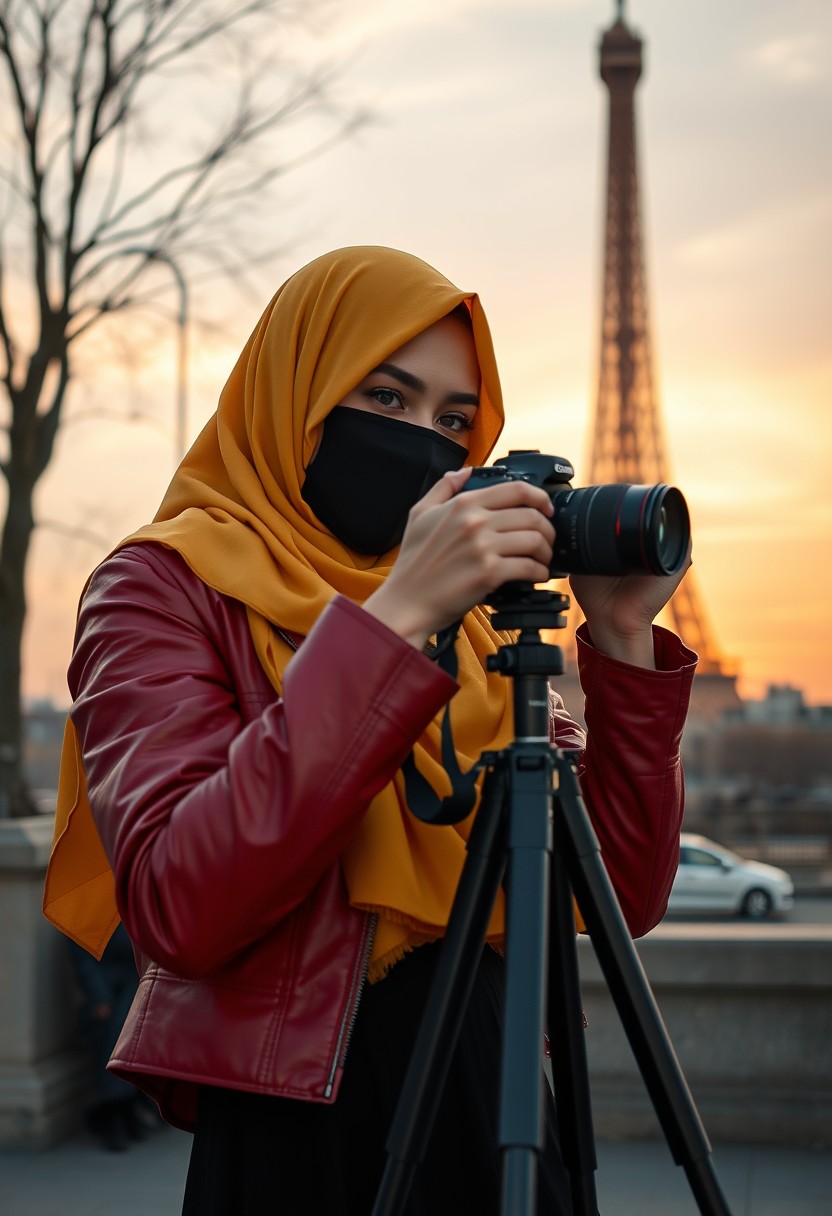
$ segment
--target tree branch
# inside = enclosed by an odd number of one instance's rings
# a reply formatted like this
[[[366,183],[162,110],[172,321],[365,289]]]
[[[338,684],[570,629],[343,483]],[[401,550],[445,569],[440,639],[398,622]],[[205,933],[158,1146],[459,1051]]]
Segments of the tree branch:
[[[2,376],[2,381],[10,397],[12,393],[13,377],[13,370],[15,355],[14,343],[7,326],[4,302],[4,268],[2,254],[0,249],[0,340],[5,358],[6,366]]]
[[[65,349],[60,362],[59,379],[54,391],[50,405],[44,413],[38,416],[36,431],[34,462],[35,477],[39,478],[48,465],[53,450],[55,437],[60,423],[62,406],[70,376],[70,368],[68,356]]]
[[[100,549],[106,550],[112,547],[111,539],[83,527],[68,525],[62,521],[48,518],[42,518],[35,521],[36,527],[53,532],[71,539],[82,540],[95,546]]]
[[[79,258],[96,246],[107,244],[129,243],[146,236],[149,226],[145,224],[137,228],[119,229],[118,225],[143,208],[172,186],[183,183],[179,196],[168,208],[167,214],[154,222],[161,231],[167,220],[177,216],[188,202],[211,178],[229,157],[294,116],[320,96],[326,80],[326,74],[319,73],[306,82],[304,86],[268,112],[259,113],[250,109],[251,84],[242,85],[236,109],[225,129],[199,157],[167,171],[130,199],[103,225],[92,232],[84,247],[77,252]]]
[[[92,104],[85,149],[79,155],[78,142],[78,121],[82,109],[81,92],[82,76],[78,86],[78,105],[73,114],[73,132],[71,141],[72,159],[72,183],[67,203],[64,255],[64,300],[69,303],[74,266],[77,258],[74,248],[74,242],[79,202],[93,154],[102,137],[98,128],[101,113],[106,100],[114,85],[112,58],[112,38],[113,28],[110,17],[113,12],[115,0],[109,0],[100,6],[96,3],[92,3],[86,34],[91,35],[94,17],[100,22],[102,35],[102,58],[99,84]]]

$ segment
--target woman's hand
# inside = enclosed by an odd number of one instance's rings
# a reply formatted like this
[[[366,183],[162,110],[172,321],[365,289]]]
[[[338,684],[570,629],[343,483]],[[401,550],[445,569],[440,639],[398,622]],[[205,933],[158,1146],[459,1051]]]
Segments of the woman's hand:
[[[554,533],[550,518],[554,512],[547,492],[524,481],[511,481],[459,494],[472,469],[466,468],[446,475],[411,509],[396,563],[382,587],[365,602],[365,609],[420,649],[430,636],[453,623],[506,581],[542,582],[548,579]]]
[[[651,624],[678,587],[691,563],[691,552],[689,548],[686,560],[678,574],[665,576],[633,574],[622,576],[572,575],[569,581],[574,596],[586,618],[593,644],[606,654],[638,666],[655,668]]]

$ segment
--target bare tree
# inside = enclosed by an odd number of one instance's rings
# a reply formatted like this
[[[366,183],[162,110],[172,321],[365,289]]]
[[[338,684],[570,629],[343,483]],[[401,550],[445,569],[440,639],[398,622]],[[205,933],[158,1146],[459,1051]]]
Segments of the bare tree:
[[[35,486],[50,462],[73,369],[73,357],[89,334],[109,318],[140,306],[159,291],[158,269],[165,263],[182,287],[207,275],[242,275],[255,250],[260,264],[269,256],[255,222],[258,209],[274,205],[273,184],[292,166],[340,138],[361,119],[332,101],[335,74],[328,65],[290,58],[286,48],[297,48],[311,18],[327,14],[321,0],[0,0],[0,95],[6,120],[0,151],[0,462],[8,498],[0,543],[0,818],[32,812],[22,770],[21,648],[26,614],[25,573],[35,522]]]

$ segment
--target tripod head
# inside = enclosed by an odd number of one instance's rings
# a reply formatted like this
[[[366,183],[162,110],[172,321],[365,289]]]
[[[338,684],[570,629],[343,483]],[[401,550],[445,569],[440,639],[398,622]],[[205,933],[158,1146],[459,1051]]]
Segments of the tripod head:
[[[498,589],[488,602],[495,610],[492,622],[496,629],[521,631],[517,642],[499,647],[496,653],[487,657],[487,668],[506,676],[536,675],[543,676],[564,674],[563,651],[559,646],[542,642],[539,635],[541,629],[560,629],[566,626],[565,613],[570,605],[569,597],[560,593],[536,588],[532,583],[509,583]]]

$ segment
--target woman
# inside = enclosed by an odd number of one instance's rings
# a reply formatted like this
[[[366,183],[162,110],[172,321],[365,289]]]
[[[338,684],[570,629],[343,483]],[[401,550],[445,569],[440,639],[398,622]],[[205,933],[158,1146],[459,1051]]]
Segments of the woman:
[[[432,828],[409,815],[401,766],[410,752],[436,791],[448,788],[440,760],[441,713],[453,695],[453,737],[462,769],[513,739],[509,682],[484,667],[499,640],[481,603],[503,582],[546,580],[553,537],[549,496],[523,481],[459,494],[471,466],[485,462],[502,425],[501,389],[481,302],[408,254],[371,247],[336,251],[303,268],[278,291],[240,357],[213,416],[177,472],[153,524],[127,539],[94,573],[82,602],[69,680],[74,700],[67,736],[56,842],[45,902],[51,919],[96,952],[120,916],[136,946],[143,980],[109,1067],[153,1096],[170,1123],[195,1130],[185,1213],[370,1213],[384,1160],[384,1138],[460,871],[470,823]],[[682,805],[679,741],[695,659],[673,636],[650,625],[679,579],[574,579],[587,622],[579,645],[589,726],[581,782],[630,931],[643,934],[661,917],[675,870]],[[408,1212],[497,1211],[495,1125],[501,960],[490,946],[486,951],[427,1160],[418,1175]],[[540,1211],[568,1211],[551,1112],[541,1172]],[[458,687],[423,653],[433,634],[461,617]],[[558,703],[552,705],[552,734],[559,746],[584,747],[583,735]],[[503,904],[495,905],[488,943],[501,942]]]

